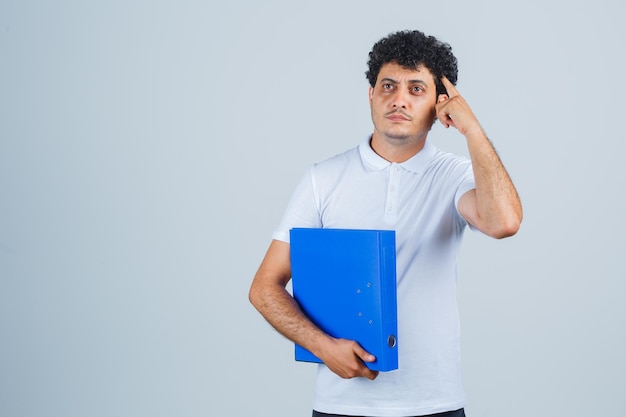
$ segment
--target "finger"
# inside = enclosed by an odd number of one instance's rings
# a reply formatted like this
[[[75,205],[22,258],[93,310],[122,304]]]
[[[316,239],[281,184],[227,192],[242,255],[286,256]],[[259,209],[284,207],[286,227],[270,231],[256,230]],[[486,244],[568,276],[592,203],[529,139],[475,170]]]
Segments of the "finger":
[[[364,363],[370,363],[375,361],[376,357],[365,350],[359,344],[355,342],[354,344],[353,351]],[[378,371],[374,371],[370,369],[363,363],[362,376],[368,379],[373,380],[377,377],[379,373]]]
[[[373,380],[378,376],[379,372],[380,371],[374,371],[367,369],[367,373],[366,371],[363,376],[368,379]]]
[[[354,351],[357,356],[365,363],[370,363],[375,361],[376,357],[363,349],[360,345],[356,344]],[[374,371],[370,369],[363,363],[362,376],[368,379],[373,380],[378,376],[379,371]]]
[[[358,349],[355,349],[355,352],[360,359],[364,362],[369,363],[373,362],[376,360],[375,356],[367,352],[363,349],[359,347]],[[363,365],[362,376],[368,379],[373,380],[377,377],[379,372],[369,369],[364,363]]]
[[[448,101],[448,96],[444,94],[440,94],[438,100],[436,108],[436,117],[447,129],[449,126],[451,121],[451,117],[446,109],[447,105],[446,101]]]
[[[367,362],[374,362],[376,359],[376,357],[363,349],[360,345],[356,344],[354,348],[355,353],[362,361]]]
[[[449,128],[450,126],[454,126],[454,122],[452,118],[452,115],[448,113],[445,109],[440,109],[437,113],[437,117],[438,119],[445,128]]]
[[[452,97],[460,95],[460,94],[454,85],[444,76],[442,76],[441,81],[444,86],[445,87],[449,97]]]

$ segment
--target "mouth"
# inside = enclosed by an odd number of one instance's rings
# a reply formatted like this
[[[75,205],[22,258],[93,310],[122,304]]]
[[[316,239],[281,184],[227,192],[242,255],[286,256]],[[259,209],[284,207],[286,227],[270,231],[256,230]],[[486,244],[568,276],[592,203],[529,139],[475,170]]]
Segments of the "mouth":
[[[387,114],[385,117],[390,120],[394,122],[410,121],[411,120],[409,116],[400,111],[394,111],[392,112]]]

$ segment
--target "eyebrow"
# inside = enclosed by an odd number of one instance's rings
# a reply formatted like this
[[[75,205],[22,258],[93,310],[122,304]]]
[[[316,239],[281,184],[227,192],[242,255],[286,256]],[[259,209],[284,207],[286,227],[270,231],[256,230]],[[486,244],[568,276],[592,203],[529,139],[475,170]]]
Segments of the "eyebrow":
[[[427,86],[427,83],[424,81],[420,79],[416,79],[412,80],[409,80],[408,83],[411,84],[420,84],[426,86]],[[389,78],[384,78],[379,81],[382,83],[384,82],[398,84],[399,82],[393,79]]]

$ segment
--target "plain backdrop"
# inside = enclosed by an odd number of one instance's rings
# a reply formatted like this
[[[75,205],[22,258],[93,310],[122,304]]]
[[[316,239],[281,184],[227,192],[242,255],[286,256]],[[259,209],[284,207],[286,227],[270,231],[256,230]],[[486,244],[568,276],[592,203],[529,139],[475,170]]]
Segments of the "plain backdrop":
[[[468,417],[617,415],[623,401],[626,344],[624,191],[625,111],[624,3],[619,1],[326,1],[58,1],[0,0],[0,415],[4,417],[249,416],[309,416],[315,365],[293,362],[293,345],[277,334],[248,303],[247,290],[295,185],[309,165],[357,145],[372,131],[365,76],[367,54],[375,41],[395,30],[419,29],[451,44],[460,64],[458,87],[486,129],[519,190],[525,210],[523,226],[517,236],[500,242],[468,231],[460,259],[459,298]],[[435,125],[429,139],[442,149],[466,155],[465,139],[456,132]]]

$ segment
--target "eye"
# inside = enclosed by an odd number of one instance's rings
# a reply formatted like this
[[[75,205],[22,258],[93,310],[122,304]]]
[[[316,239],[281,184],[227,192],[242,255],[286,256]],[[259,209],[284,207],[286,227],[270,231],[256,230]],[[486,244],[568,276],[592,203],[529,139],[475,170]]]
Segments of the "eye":
[[[384,83],[382,86],[384,90],[391,90],[393,89],[393,85],[390,83]]]
[[[423,87],[419,86],[414,86],[411,88],[411,92],[414,94],[420,94],[424,92],[424,91]]]

